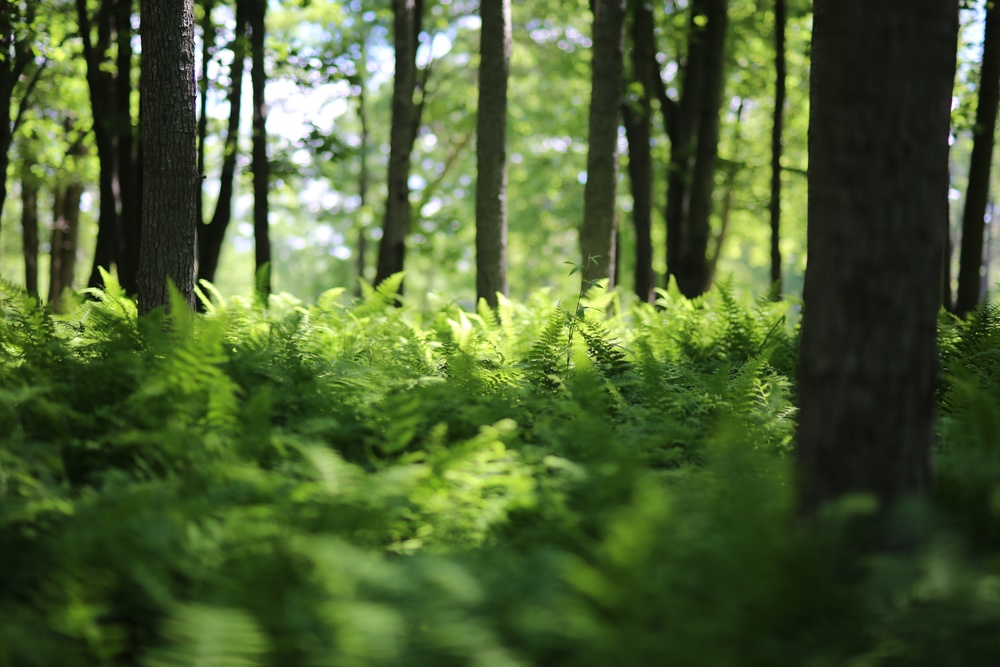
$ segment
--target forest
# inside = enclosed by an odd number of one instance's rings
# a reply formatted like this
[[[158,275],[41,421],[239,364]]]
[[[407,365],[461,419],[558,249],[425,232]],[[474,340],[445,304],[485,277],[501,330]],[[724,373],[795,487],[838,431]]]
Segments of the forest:
[[[996,272],[994,137],[1000,96],[1000,9],[988,0],[7,0],[0,12],[0,494],[0,667],[265,665],[555,667],[655,665],[978,666],[1000,664],[1000,305],[992,297]]]

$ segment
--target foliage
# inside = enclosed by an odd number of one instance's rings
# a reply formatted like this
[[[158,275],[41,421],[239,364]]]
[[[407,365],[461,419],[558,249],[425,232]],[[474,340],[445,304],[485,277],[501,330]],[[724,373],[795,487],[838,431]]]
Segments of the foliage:
[[[943,323],[943,357],[957,369],[942,389],[942,484],[935,503],[903,511],[892,525],[914,537],[913,549],[855,561],[846,521],[868,505],[849,499],[809,527],[795,521],[787,456],[794,428],[790,380],[797,332],[787,324],[788,304],[743,304],[726,286],[693,303],[664,291],[657,306],[618,307],[604,319],[596,315],[614,295],[597,293],[569,316],[548,296],[473,313],[447,303],[428,313],[395,307],[396,289],[383,285],[347,306],[341,289],[326,292],[314,306],[276,295],[266,308],[203,286],[204,316],[181,309],[141,319],[109,275],[108,289],[68,303],[56,316],[7,283],[0,301],[0,559],[0,665],[401,665],[816,664],[914,665],[991,664],[1000,653],[994,629],[1000,620],[996,448],[998,311],[985,309],[968,324]]]

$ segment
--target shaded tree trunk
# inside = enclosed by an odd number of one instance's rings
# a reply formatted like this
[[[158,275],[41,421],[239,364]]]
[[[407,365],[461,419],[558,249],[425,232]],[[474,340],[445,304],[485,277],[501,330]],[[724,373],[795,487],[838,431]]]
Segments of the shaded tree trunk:
[[[787,20],[787,0],[775,0],[774,8],[775,34],[775,102],[773,113],[771,145],[771,192],[770,205],[771,237],[771,270],[772,298],[780,300],[782,292],[782,264],[780,248],[781,184],[781,164],[783,133],[783,114],[786,96],[786,77],[785,36]]]
[[[594,280],[609,279],[609,288],[614,287],[616,240],[616,200],[618,169],[618,133],[623,84],[623,59],[625,0],[597,0],[592,3],[594,18],[593,27],[592,86],[589,117],[588,140],[587,177],[584,195],[584,213],[580,236],[582,256],[582,278],[585,286]]]
[[[39,240],[38,213],[38,198],[39,190],[37,180],[31,172],[31,163],[27,162],[22,166],[23,172],[21,183],[22,229],[23,253],[25,269],[25,289],[31,296],[38,297],[38,262]]]
[[[420,107],[413,101],[417,85],[416,55],[424,0],[393,0],[395,67],[393,89],[386,208],[379,250],[375,284],[404,269],[405,239],[409,232],[411,215],[408,182],[412,149],[419,123]]]
[[[29,84],[22,96],[18,110],[14,111],[14,97],[15,87],[34,59],[32,50],[33,38],[32,26],[34,19],[34,5],[28,2],[23,10],[15,3],[9,1],[0,4],[0,52],[3,56],[0,60],[0,222],[2,222],[2,212],[7,196],[7,171],[9,164],[12,139],[34,84]],[[33,80],[37,83],[37,75]]]
[[[198,278],[210,282],[214,282],[226,230],[232,219],[232,202],[235,186],[243,84],[247,46],[248,19],[247,0],[237,0],[235,10],[235,33],[231,47],[233,58],[230,68],[230,85],[228,95],[230,109],[220,176],[219,194],[212,217],[206,224],[198,228]]]
[[[252,165],[254,200],[255,275],[255,292],[262,303],[266,304],[271,291],[271,248],[269,232],[269,211],[268,196],[270,177],[270,166],[267,154],[267,133],[266,129],[267,111],[265,93],[267,77],[265,70],[265,32],[267,0],[252,0],[249,15],[249,26],[251,37],[253,105],[253,132]]]
[[[480,11],[482,21],[481,36],[481,57],[476,137],[477,141],[476,231],[477,272],[476,281],[477,300],[484,299],[491,308],[496,309],[498,305],[498,293],[508,296],[507,269],[507,165],[506,142],[507,112],[507,91],[512,43],[511,32],[510,0],[481,0]]]
[[[1000,17],[995,2],[987,2],[981,71],[972,153],[970,158],[969,177],[962,222],[958,282],[954,312],[963,317],[976,307],[982,294],[980,287],[982,278],[986,206],[988,202],[998,104],[1000,100]]]
[[[927,493],[932,483],[931,453],[937,356],[936,330],[944,237],[942,222],[948,211],[948,143],[958,21],[957,0],[896,0],[880,4],[876,12],[866,0],[816,0],[814,7],[809,145],[808,258],[799,376],[800,411],[797,453],[800,501],[806,512],[847,493],[868,492],[885,504],[908,495]]]
[[[194,307],[194,249],[197,220],[197,190],[200,184],[197,168],[197,146],[193,0],[142,0],[143,58],[141,76],[142,88],[145,92],[143,106],[144,157],[146,176],[144,180],[143,231],[139,270],[139,311],[141,315],[160,307],[170,308],[168,280],[174,283],[190,306]]]
[[[134,144],[131,108],[131,42],[132,30],[131,23],[133,0],[103,0],[92,20],[85,0],[76,0],[78,25],[86,64],[96,147],[100,164],[99,188],[100,192],[98,230],[93,266],[88,284],[94,288],[102,283],[99,268],[109,271],[117,264],[120,283],[130,294],[137,290],[136,276],[141,216],[141,164]],[[111,67],[109,57],[112,43],[117,44],[116,66]]]
[[[656,47],[652,40],[654,35],[653,16],[643,0],[634,0],[630,3],[631,51],[632,77],[642,91],[634,98],[628,97],[622,107],[623,120],[628,144],[628,170],[633,202],[632,217],[635,232],[636,260],[634,271],[634,290],[640,301],[651,303],[655,300],[655,276],[653,270],[653,255],[651,234],[652,224],[652,199],[653,171],[651,149],[652,96],[655,89],[655,79],[659,74],[655,67]]]
[[[369,188],[370,176],[368,166],[368,155],[370,148],[370,136],[368,120],[367,93],[367,62],[364,56],[366,45],[362,44],[362,56],[358,78],[359,92],[357,96],[357,113],[361,128],[359,155],[359,169],[358,188],[361,213],[358,217],[356,271],[359,280],[357,284],[355,293],[359,298],[362,294],[361,280],[365,279],[367,250],[367,227],[369,220]]]
[[[197,140],[198,162],[197,167],[199,175],[204,179],[205,175],[205,145],[207,137],[208,109],[209,70],[214,50],[216,30],[212,17],[215,0],[202,0],[202,7],[203,13],[199,25],[201,32],[202,47],[201,56],[201,68],[198,79],[198,103]],[[199,186],[197,194],[197,208],[200,222],[204,217],[204,188]],[[200,242],[200,232],[198,236]]]
[[[49,284],[48,301],[56,312],[60,312],[60,297],[65,290],[73,285],[78,245],[80,214],[80,204],[84,189],[81,183],[74,181],[66,185],[57,187],[53,197],[53,221],[51,237]]]

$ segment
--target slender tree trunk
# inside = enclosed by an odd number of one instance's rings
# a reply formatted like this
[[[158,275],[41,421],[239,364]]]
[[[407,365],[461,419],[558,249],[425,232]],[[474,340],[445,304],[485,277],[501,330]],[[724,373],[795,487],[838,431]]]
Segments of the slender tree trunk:
[[[236,173],[243,84],[247,46],[248,17],[247,0],[236,0],[234,41],[231,46],[233,58],[230,68],[230,85],[228,96],[230,111],[224,147],[223,163],[221,168],[219,193],[214,212],[210,221],[199,228],[198,241],[199,260],[198,265],[198,278],[212,283],[215,278],[226,230],[232,218],[232,204]]]
[[[655,89],[654,77],[660,77],[655,68],[655,45],[651,39],[654,35],[653,16],[643,0],[633,0],[630,4],[632,53],[632,77],[641,88],[641,92],[635,99],[627,98],[622,106],[622,111],[628,146],[628,169],[633,201],[632,218],[635,232],[636,260],[634,271],[634,291],[641,301],[652,303],[655,299],[655,276],[653,270],[653,255],[651,235],[652,223],[652,199],[653,169],[651,151],[652,96]]]
[[[361,281],[365,279],[366,270],[367,242],[367,227],[369,220],[369,184],[370,178],[368,166],[368,155],[370,148],[370,136],[368,122],[367,91],[367,62],[364,55],[366,45],[362,44],[362,58],[359,67],[359,92],[357,98],[357,113],[361,128],[360,139],[358,188],[361,214],[357,218],[357,247],[356,268],[358,280],[355,294],[360,297],[362,292]]]
[[[39,242],[38,209],[37,203],[39,190],[37,181],[31,171],[31,162],[22,165],[23,173],[21,181],[21,193],[23,241],[23,253],[25,268],[25,288],[30,295],[38,297],[38,260]]]
[[[419,121],[418,108],[414,101],[417,79],[416,57],[423,0],[393,0],[395,68],[392,99],[392,116],[390,134],[390,152],[387,183],[388,191],[375,283],[379,283],[404,269],[405,239],[409,232],[411,215],[408,182],[412,149]]]
[[[980,289],[981,299],[988,299],[989,291],[991,284],[991,272],[993,256],[993,240],[996,218],[996,208],[991,200],[987,206],[990,222],[985,229],[985,246],[983,264],[983,274]]]
[[[143,231],[139,270],[139,311],[143,314],[160,307],[170,308],[168,280],[174,283],[190,306],[194,307],[194,249],[197,220],[197,190],[201,183],[197,170],[197,146],[193,0],[142,0],[143,59],[141,76],[142,89],[146,91],[143,104],[144,159],[146,176],[144,180]]]
[[[669,177],[666,214],[667,230],[667,273],[673,276],[682,294],[690,298],[701,295],[710,287],[711,273],[707,254],[721,111],[724,88],[724,61],[727,26],[727,2],[723,0],[691,0],[688,55],[682,75],[682,97],[678,103],[672,104],[659,82],[659,93],[664,120],[671,143],[671,164]]]
[[[216,31],[212,16],[215,0],[202,0],[203,12],[200,24],[202,44],[201,59],[201,69],[198,81],[198,118],[197,127],[198,173],[204,180],[205,174],[205,145],[207,136],[208,110],[209,67],[214,49]],[[204,217],[204,188],[199,186],[197,194],[197,207],[200,222]],[[200,242],[200,232],[198,236]]]
[[[137,276],[142,220],[142,177],[143,171],[139,155],[141,140],[136,141],[132,112],[132,63],[133,59],[131,19],[135,0],[117,0],[115,15],[115,25],[117,48],[114,109],[117,156],[118,187],[120,202],[120,228],[121,232],[120,255],[116,257],[119,281],[127,293],[137,293]]]
[[[477,300],[484,299],[493,310],[498,306],[498,293],[508,295],[507,272],[507,165],[506,142],[507,110],[507,86],[512,45],[511,34],[510,0],[481,0],[480,9],[482,22],[481,35],[481,58],[477,120],[477,173],[476,202]]]
[[[616,204],[618,169],[618,133],[623,85],[623,59],[625,0],[597,0],[592,4],[594,11],[592,69],[592,90],[589,116],[587,174],[584,196],[584,215],[580,236],[582,256],[582,278],[585,286],[594,280],[607,279],[611,288],[615,274]]]
[[[742,139],[742,122],[745,106],[745,99],[741,98],[738,106],[734,113],[733,132],[732,144],[734,148],[734,157],[728,161],[725,172],[725,183],[722,197],[720,213],[720,223],[714,246],[709,258],[709,278],[713,281],[728,232],[732,208],[732,202],[736,185],[736,179],[741,163],[734,158],[739,149]]]
[[[60,309],[60,297],[65,290],[73,286],[78,244],[81,200],[85,186],[74,180],[67,185],[57,187],[53,197],[53,219],[51,239],[48,301],[58,313]]]
[[[808,262],[805,284],[799,384],[800,411],[797,453],[801,506],[807,511],[850,492],[869,493],[886,504],[908,495],[927,493],[932,483],[931,453],[937,357],[936,332],[944,238],[942,222],[948,211],[948,141],[958,22],[958,0],[890,0],[874,8],[868,0],[816,0],[814,6],[809,141]]]
[[[976,307],[981,297],[980,285],[982,277],[985,218],[988,199],[998,105],[1000,98],[1000,16],[995,2],[987,2],[981,71],[973,146],[970,160],[969,177],[963,216],[957,294],[954,307],[957,315],[964,316]]]
[[[271,292],[271,248],[269,232],[269,213],[268,196],[270,176],[270,167],[267,155],[267,133],[266,129],[267,111],[265,93],[267,77],[265,70],[265,32],[267,0],[252,0],[249,22],[251,38],[253,105],[253,131],[252,164],[254,199],[254,221],[256,292],[258,299],[265,304]]]
[[[19,115],[13,108],[15,87],[34,58],[32,49],[33,39],[34,6],[29,2],[22,11],[19,4],[8,1],[0,4],[0,52],[3,56],[0,60],[0,223],[2,223],[2,214],[7,195],[7,170],[10,163],[10,150]],[[24,108],[30,89],[27,89],[20,103],[20,110]]]
[[[774,0],[775,34],[775,104],[773,114],[771,146],[771,191],[770,208],[771,230],[771,272],[772,296],[776,301],[782,297],[782,273],[780,245],[781,189],[781,163],[783,136],[783,114],[786,96],[785,34],[787,19],[787,0]]]

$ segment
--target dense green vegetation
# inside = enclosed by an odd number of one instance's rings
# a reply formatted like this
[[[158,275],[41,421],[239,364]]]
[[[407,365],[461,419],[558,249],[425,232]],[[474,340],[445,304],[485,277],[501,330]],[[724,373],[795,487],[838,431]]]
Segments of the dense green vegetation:
[[[351,304],[335,289],[310,306],[289,297],[272,297],[268,308],[209,292],[204,316],[176,305],[170,318],[137,318],[134,305],[110,279],[106,291],[91,291],[55,315],[9,284],[0,301],[0,608],[0,665],[481,665],[989,665],[1000,656],[1000,310],[983,309],[966,322],[942,318],[938,490],[927,502],[898,506],[884,547],[862,557],[855,551],[857,518],[873,511],[866,497],[849,496],[808,522],[795,515],[789,456],[794,429],[795,311],[788,303],[742,303],[725,284],[693,303],[664,292],[658,309],[602,293],[578,301],[541,292],[526,303],[502,301],[498,311],[467,312],[452,303],[396,309],[394,284],[384,284]]]

